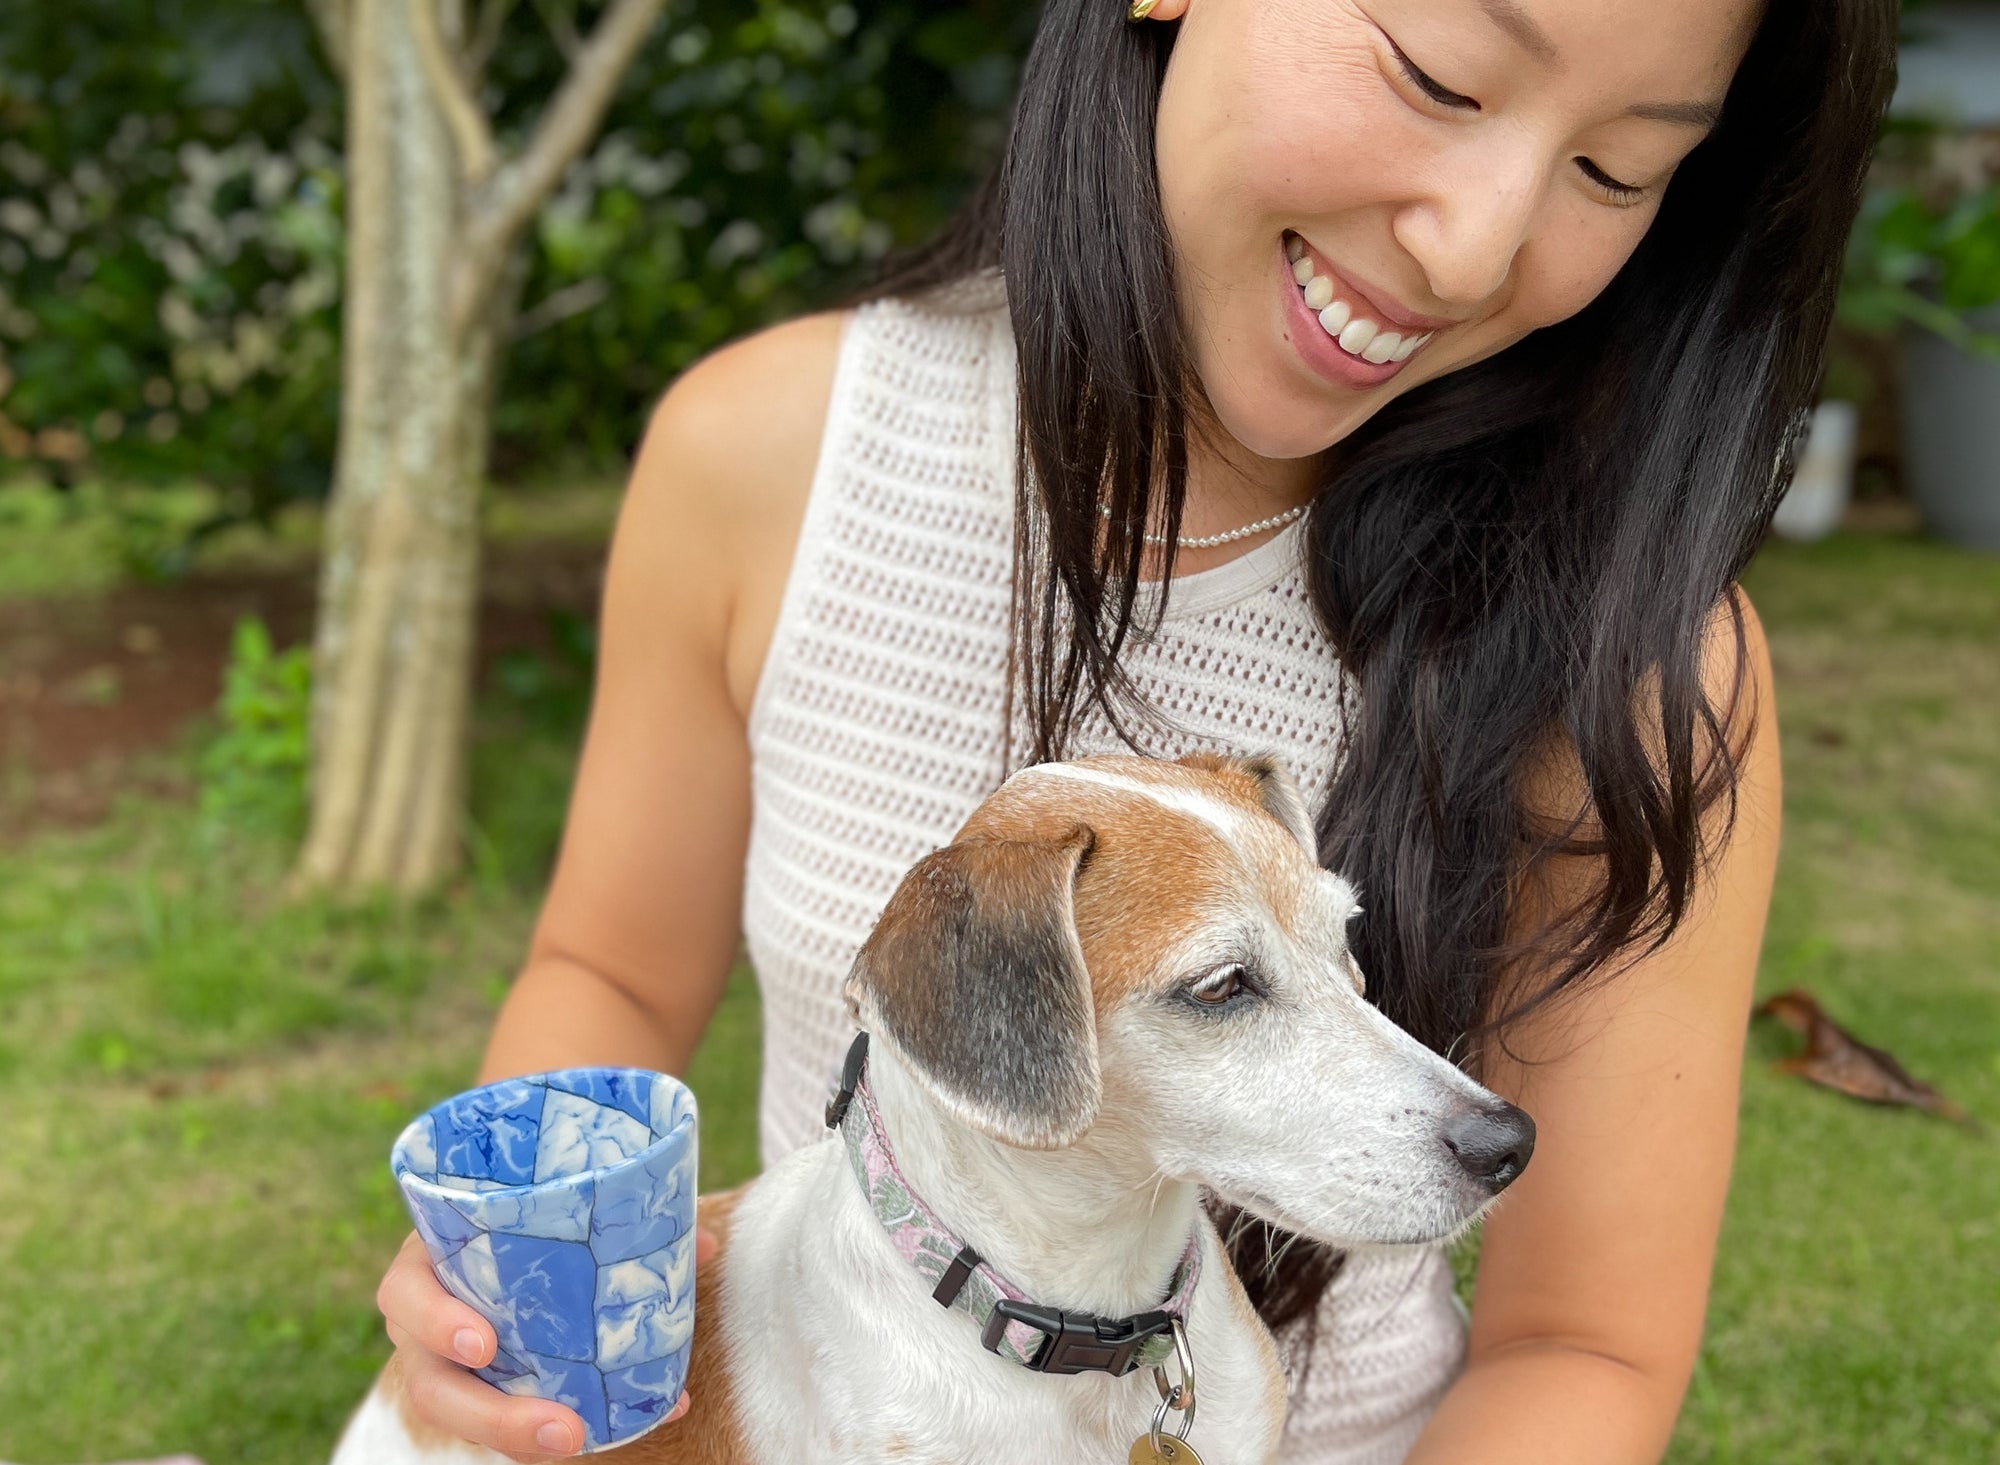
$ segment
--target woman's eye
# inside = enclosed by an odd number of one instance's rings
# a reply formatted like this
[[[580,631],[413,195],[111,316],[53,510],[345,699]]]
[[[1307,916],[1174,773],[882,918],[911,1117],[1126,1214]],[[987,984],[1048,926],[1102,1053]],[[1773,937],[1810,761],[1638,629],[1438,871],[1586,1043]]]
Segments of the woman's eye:
[[[1588,158],[1578,157],[1576,161],[1585,175],[1615,199],[1625,202],[1636,202],[1647,194],[1645,186],[1626,184],[1612,178]]]
[[[1244,968],[1239,964],[1231,964],[1217,970],[1191,987],[1191,995],[1198,1001],[1208,1005],[1222,1005],[1244,989]]]
[[[1388,44],[1401,70],[1407,79],[1435,101],[1442,105],[1454,107],[1468,107],[1473,110],[1479,110],[1479,105],[1475,100],[1445,88],[1416,67],[1391,39]]]

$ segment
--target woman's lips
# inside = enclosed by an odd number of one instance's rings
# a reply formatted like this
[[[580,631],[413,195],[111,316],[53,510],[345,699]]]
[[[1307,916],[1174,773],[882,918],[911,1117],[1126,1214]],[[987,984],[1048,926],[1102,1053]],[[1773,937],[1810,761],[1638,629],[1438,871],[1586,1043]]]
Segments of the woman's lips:
[[[1316,374],[1337,385],[1353,387],[1373,387],[1389,380],[1401,371],[1415,355],[1404,361],[1368,362],[1342,348],[1322,325],[1318,313],[1306,304],[1303,291],[1295,278],[1282,236],[1275,252],[1279,286],[1285,297],[1283,310],[1288,333],[1299,355]]]

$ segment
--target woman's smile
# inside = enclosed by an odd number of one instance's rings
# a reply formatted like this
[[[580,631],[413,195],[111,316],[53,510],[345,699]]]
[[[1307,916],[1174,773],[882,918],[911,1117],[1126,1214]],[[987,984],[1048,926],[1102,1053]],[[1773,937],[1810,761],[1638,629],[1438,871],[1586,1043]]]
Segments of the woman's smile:
[[[1424,349],[1439,330],[1454,323],[1441,317],[1421,317],[1363,291],[1340,274],[1298,234],[1286,230],[1281,258],[1287,331],[1305,362],[1325,378],[1339,385],[1374,386],[1395,376],[1405,362]]]

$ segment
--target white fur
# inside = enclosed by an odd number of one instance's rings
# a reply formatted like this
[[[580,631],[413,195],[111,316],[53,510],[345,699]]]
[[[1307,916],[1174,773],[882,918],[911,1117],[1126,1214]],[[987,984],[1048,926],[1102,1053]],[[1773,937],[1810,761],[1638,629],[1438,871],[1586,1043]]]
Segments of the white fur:
[[[1226,801],[1183,788],[1150,783],[1077,762],[1036,764],[1018,771],[1009,782],[1029,777],[1044,776],[1076,780],[1141,797],[1201,821],[1231,845],[1240,847],[1244,826],[1257,817]]]

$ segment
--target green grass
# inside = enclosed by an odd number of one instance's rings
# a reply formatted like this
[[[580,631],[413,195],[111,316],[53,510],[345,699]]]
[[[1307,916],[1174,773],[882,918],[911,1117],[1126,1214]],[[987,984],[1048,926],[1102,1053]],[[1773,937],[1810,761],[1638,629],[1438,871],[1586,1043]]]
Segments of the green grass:
[[[1907,537],[1844,537],[1811,548],[1773,546],[1746,581],[1772,638],[1785,762],[1786,814],[1780,869],[1760,974],[1760,994],[1808,985],[1837,1019],[2000,1128],[2000,563]],[[1671,1457],[1675,1462],[1960,1462],[1992,1465],[2000,1448],[2000,1142],[1913,1111],[1869,1107],[1772,1072],[1771,1059],[1793,1050],[1790,1034],[1757,1024],[1746,1069],[1741,1139],[1702,1355]]]
[[[0,1110],[0,1458],[27,1462],[117,1459],[190,1449],[213,1464],[324,1461],[339,1427],[389,1350],[371,1299],[382,1268],[409,1226],[385,1163],[391,1141],[413,1112],[469,1084],[495,1010],[524,948],[558,827],[574,754],[575,718],[546,715],[569,701],[543,688],[529,707],[489,699],[474,769],[475,871],[449,894],[412,908],[281,903],[274,894],[290,846],[270,831],[206,828],[190,807],[128,799],[105,825],[0,849]],[[755,1170],[757,1007],[754,983],[739,969],[688,1077],[703,1105],[702,1185],[725,1188]],[[193,746],[164,756],[191,764]]]
[[[535,914],[575,749],[575,716],[489,699],[474,773],[475,869],[452,893],[410,910],[279,904],[272,892],[288,849],[270,832],[207,829],[187,806],[134,800],[94,831],[49,833],[0,854],[0,1425],[0,1458],[31,1462],[112,1459],[191,1449],[213,1465],[317,1463],[389,1348],[371,1302],[376,1279],[407,1226],[384,1161],[407,1115],[466,1084]],[[2000,1126],[2000,564],[1909,539],[1870,537],[1768,552],[1749,581],[1774,642],[1787,766],[1787,828],[1762,986],[1811,985],[1837,1017]],[[1995,1321],[2000,1146],[1924,1115],[1865,1107],[1770,1072],[1786,1037],[1758,1028],[1745,1074],[1744,1130],[1703,1355],[1671,1458],[1692,1462],[1992,1462],[2000,1425],[2000,1331]],[[757,1005],[740,971],[689,1077],[702,1098],[704,1185],[729,1185],[754,1167]]]

